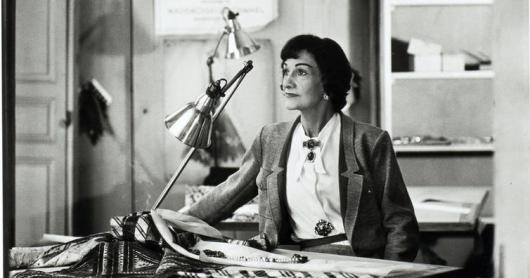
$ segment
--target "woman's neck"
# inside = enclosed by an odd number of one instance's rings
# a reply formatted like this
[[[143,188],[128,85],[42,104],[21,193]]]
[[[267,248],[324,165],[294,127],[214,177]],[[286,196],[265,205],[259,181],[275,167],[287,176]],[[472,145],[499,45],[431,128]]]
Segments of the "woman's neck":
[[[306,136],[311,137],[317,137],[320,131],[332,117],[335,113],[331,106],[327,106],[322,109],[319,109],[307,111],[301,111],[301,123],[305,132]]]

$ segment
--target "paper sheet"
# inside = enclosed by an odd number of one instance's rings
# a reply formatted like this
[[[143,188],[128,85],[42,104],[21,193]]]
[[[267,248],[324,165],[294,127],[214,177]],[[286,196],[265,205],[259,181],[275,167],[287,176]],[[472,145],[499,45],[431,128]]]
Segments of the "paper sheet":
[[[451,201],[435,199],[424,199],[420,202],[414,202],[413,204],[418,222],[428,223],[431,222],[439,223],[448,222],[459,222],[472,212],[471,204],[467,203]]]

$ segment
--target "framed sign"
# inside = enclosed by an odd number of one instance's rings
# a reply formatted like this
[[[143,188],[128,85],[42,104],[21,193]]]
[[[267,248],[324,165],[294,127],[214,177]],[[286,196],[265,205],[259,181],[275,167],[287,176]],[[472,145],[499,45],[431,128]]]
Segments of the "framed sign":
[[[277,0],[155,0],[155,31],[157,35],[186,35],[219,34],[225,25],[222,14],[223,7],[227,7],[239,14],[238,20],[243,27],[248,31],[255,31],[264,27],[278,17],[278,4]]]

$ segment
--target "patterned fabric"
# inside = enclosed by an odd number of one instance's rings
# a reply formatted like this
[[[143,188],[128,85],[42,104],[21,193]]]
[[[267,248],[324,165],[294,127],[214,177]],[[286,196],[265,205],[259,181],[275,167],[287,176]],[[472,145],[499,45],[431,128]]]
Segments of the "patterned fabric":
[[[161,244],[161,237],[152,222],[149,212],[143,211],[145,212],[136,212],[126,216],[116,216],[111,218],[110,221],[111,233],[119,240],[131,241],[135,240],[143,243],[147,243],[159,245]]]
[[[96,234],[62,244],[59,244],[54,246],[32,247],[16,247],[11,249],[9,255],[9,265],[11,269],[33,268],[52,267],[70,265],[76,263],[89,253],[91,250],[102,242],[108,241],[113,238],[111,234],[107,233],[103,233],[99,234]]]
[[[224,264],[192,259],[174,251],[161,237],[155,226],[155,222],[149,214],[141,212],[122,217],[114,217],[111,222],[113,226],[111,233],[98,234],[82,238],[66,243],[40,249],[24,248],[12,249],[10,253],[12,261],[19,263],[10,267],[29,268],[29,270],[15,274],[13,278],[58,277],[68,278],[81,277],[216,277],[361,277],[352,274],[340,273],[293,271],[254,268]],[[196,234],[189,232],[172,229],[172,237],[174,243],[188,250],[199,245],[202,239]],[[44,269],[39,270],[38,267],[62,267],[67,267],[60,270],[48,272]],[[202,243],[212,244],[212,241],[202,241]],[[244,243],[243,245],[249,246],[252,244]],[[222,241],[218,244],[227,244]]]
[[[17,274],[15,278],[36,277],[99,277],[103,276],[116,277],[149,277],[155,274],[155,272],[159,265],[162,257],[162,252],[160,248],[154,249],[138,242],[132,241],[126,241],[110,240],[112,241],[100,243],[78,262],[72,266],[68,268],[54,272],[48,273],[40,271],[31,270]]]
[[[340,278],[373,277],[371,276],[359,276],[354,274],[338,272],[313,272],[261,269],[236,266],[229,266],[203,262],[191,259],[177,253],[170,249],[165,249],[165,251],[146,248],[143,244],[136,242],[114,241],[116,242],[103,243],[94,248],[82,261],[67,269],[49,273],[33,270],[17,274],[13,278],[52,278],[99,277],[152,277],[159,278],[174,277],[207,278],[236,277],[320,277],[331,278],[335,277]]]

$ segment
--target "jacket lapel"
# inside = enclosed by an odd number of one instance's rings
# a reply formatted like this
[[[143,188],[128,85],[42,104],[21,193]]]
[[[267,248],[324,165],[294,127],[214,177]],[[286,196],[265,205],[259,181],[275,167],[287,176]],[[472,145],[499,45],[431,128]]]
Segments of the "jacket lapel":
[[[343,220],[346,235],[350,241],[353,234],[358,211],[363,184],[363,175],[357,174],[360,168],[357,163],[355,152],[354,140],[355,136],[355,123],[353,120],[341,113],[341,137],[339,159],[339,169],[340,173],[339,180],[339,186],[341,205],[341,213]]]
[[[276,153],[271,157],[279,158],[273,165],[273,172],[270,176],[270,181],[268,184],[269,199],[273,220],[278,228],[278,232],[286,231],[284,224],[288,219],[286,212],[286,196],[285,192],[286,188],[286,172],[287,160],[289,155],[291,139],[294,129],[300,121],[300,116],[294,121],[292,122],[289,131],[276,138],[272,144],[273,145],[283,146],[280,148],[275,148]],[[280,235],[281,237],[286,235]]]

